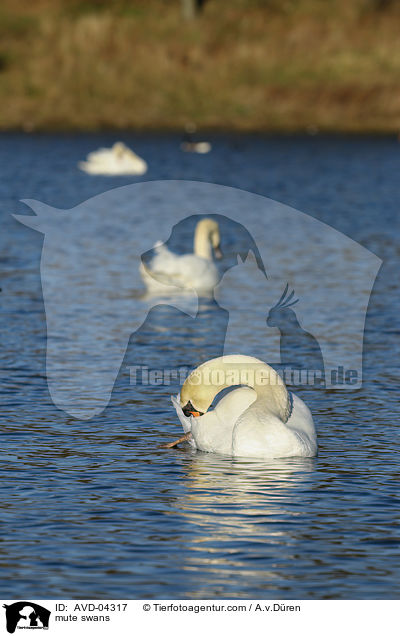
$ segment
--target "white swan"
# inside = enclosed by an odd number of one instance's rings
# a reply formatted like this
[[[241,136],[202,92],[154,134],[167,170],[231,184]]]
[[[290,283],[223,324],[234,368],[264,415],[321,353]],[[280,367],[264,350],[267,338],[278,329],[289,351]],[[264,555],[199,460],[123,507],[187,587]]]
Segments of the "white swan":
[[[195,124],[190,123],[185,126],[185,134],[184,139],[181,144],[181,149],[185,152],[189,152],[201,154],[206,154],[211,151],[212,147],[210,143],[206,141],[195,141],[193,138],[193,134],[196,132],[197,128]]]
[[[301,399],[289,392],[277,372],[268,365],[254,357],[239,355],[230,355],[213,359],[201,365],[190,374],[183,385],[179,398],[171,397],[186,435],[181,440],[188,439],[193,447],[203,451],[243,457],[270,458],[295,457],[311,457],[317,455],[317,445],[316,434],[311,412]],[[208,410],[216,395],[224,389],[236,385],[247,385],[234,389],[223,397],[213,410]]]
[[[196,142],[190,141],[185,141],[181,143],[181,149],[185,152],[191,152],[199,154],[206,154],[211,151],[212,147],[210,143],[205,141]]]
[[[140,175],[145,174],[147,170],[147,163],[121,142],[117,142],[110,148],[101,148],[88,154],[85,162],[79,162],[77,167],[89,174],[100,175]]]
[[[156,244],[155,248],[156,254],[148,265],[140,264],[140,271],[142,278],[150,293],[161,295],[186,292],[185,290],[194,290],[200,295],[209,295],[217,284],[219,279],[218,271],[212,259],[213,248],[216,258],[221,258],[220,245],[220,235],[218,223],[211,218],[204,218],[198,222],[195,230],[194,241],[194,254],[179,255],[172,252],[163,244]]]

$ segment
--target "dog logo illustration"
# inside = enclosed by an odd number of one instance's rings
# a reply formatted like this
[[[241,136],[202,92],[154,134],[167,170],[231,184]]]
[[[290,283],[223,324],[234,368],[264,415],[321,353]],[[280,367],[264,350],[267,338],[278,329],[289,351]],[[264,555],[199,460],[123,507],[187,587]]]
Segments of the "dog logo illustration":
[[[234,234],[222,251],[231,255],[231,268],[240,252],[259,252],[258,266],[251,263],[255,278],[251,285],[233,280],[232,294],[227,294],[220,305],[229,311],[228,341],[224,343],[224,353],[238,353],[238,347],[246,345],[248,355],[261,346],[269,363],[279,365],[281,339],[285,358],[285,341],[290,336],[288,320],[292,320],[297,335],[312,348],[320,368],[322,355],[324,365],[326,388],[358,389],[362,383],[362,363],[365,317],[373,284],[381,263],[380,259],[349,237],[311,216],[260,195],[210,183],[172,180],[143,182],[109,190],[70,209],[57,209],[38,201],[25,200],[36,215],[14,215],[21,223],[44,234],[40,271],[47,325],[46,375],[50,396],[55,406],[78,419],[87,420],[103,412],[108,403],[130,339],[144,323],[151,308],[158,304],[168,304],[196,319],[199,297],[195,290],[146,305],[139,295],[144,286],[139,273],[142,258],[158,240],[166,244],[172,230],[186,218],[196,215],[220,215],[244,227],[255,245],[251,248],[247,236],[241,245]],[[301,301],[294,310],[286,304],[274,307],[288,280]],[[248,325],[249,337],[243,340],[243,324]],[[344,374],[345,382],[337,381]],[[241,273],[236,271],[231,280]]]
[[[6,626],[7,630],[10,634],[14,633],[16,629],[48,629],[49,621],[51,612],[47,609],[37,604],[30,601],[21,601],[8,605],[3,605],[6,611]]]

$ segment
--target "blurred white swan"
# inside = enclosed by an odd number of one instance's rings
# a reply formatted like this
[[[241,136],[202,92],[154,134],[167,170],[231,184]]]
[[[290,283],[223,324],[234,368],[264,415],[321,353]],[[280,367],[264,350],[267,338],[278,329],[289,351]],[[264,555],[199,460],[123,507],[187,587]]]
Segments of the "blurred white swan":
[[[173,253],[163,244],[155,244],[155,255],[147,266],[141,261],[140,272],[149,292],[153,294],[163,295],[183,292],[194,289],[200,295],[210,295],[219,280],[218,271],[212,259],[212,250],[217,258],[221,258],[219,224],[211,218],[204,218],[198,222],[195,230],[194,241],[194,253],[181,255]]]
[[[185,127],[185,133],[184,138],[181,144],[181,149],[185,152],[189,152],[201,154],[205,154],[211,151],[212,147],[210,142],[204,141],[197,141],[193,138],[193,134],[196,132],[197,128],[195,124],[187,124]]]
[[[88,154],[86,160],[77,164],[79,168],[89,174],[98,175],[141,175],[146,173],[148,168],[147,163],[124,144],[121,142],[117,142],[110,148],[101,148]]]
[[[243,457],[270,458],[295,457],[314,457],[317,453],[317,438],[311,412],[301,399],[288,391],[282,380],[273,368],[256,358],[240,355],[230,355],[211,360],[201,365],[189,375],[182,387],[180,396],[171,398],[186,435],[180,440],[187,439],[193,447],[203,451]],[[246,385],[233,390],[223,397],[212,411],[207,411],[217,394],[224,389],[236,385]]]
[[[183,141],[181,144],[181,149],[185,152],[191,152],[201,154],[206,154],[211,151],[212,146],[209,142],[203,141],[196,142],[192,141]]]

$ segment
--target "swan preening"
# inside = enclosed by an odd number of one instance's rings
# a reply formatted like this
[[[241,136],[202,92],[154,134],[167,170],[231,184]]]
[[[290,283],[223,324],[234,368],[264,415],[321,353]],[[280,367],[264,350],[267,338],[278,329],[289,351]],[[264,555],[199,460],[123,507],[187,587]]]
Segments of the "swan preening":
[[[241,457],[270,458],[295,457],[314,457],[317,453],[317,445],[316,434],[311,412],[300,398],[289,392],[277,372],[268,365],[256,358],[242,355],[229,355],[210,360],[201,365],[191,373],[185,381],[178,398],[171,398],[186,435],[180,440],[187,439],[193,447],[203,451]],[[238,386],[222,397],[213,410],[209,410],[214,399],[223,389]]]
[[[187,290],[194,290],[200,295],[210,295],[219,280],[218,271],[212,259],[213,250],[216,258],[221,258],[219,225],[214,219],[204,218],[197,223],[194,236],[194,253],[181,255],[175,254],[168,249],[165,244],[158,243],[155,247],[155,254],[151,261],[146,265],[142,262],[140,266],[140,272],[143,280],[149,292],[153,294],[166,295],[185,292]]]
[[[121,142],[117,142],[110,148],[101,148],[88,154],[85,162],[79,162],[78,167],[82,170],[89,174],[98,175],[141,175],[146,173],[147,169],[147,165],[145,161],[125,145]]]

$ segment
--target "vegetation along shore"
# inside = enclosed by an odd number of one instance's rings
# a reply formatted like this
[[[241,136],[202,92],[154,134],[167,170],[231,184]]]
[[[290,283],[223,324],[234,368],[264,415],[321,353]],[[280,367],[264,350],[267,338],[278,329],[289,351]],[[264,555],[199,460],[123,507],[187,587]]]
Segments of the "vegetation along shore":
[[[202,9],[194,19],[184,19],[180,0],[3,0],[0,9],[0,130],[98,130],[103,129],[164,130],[181,129],[190,121],[204,129],[277,132],[312,131],[367,133],[398,133],[400,129],[400,2],[396,0],[248,0],[206,0]]]

